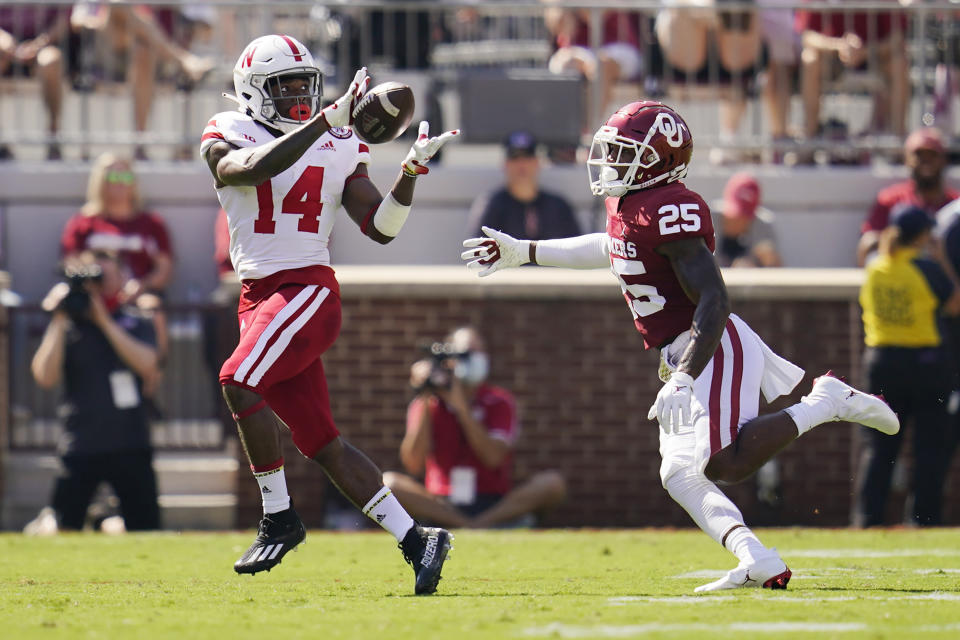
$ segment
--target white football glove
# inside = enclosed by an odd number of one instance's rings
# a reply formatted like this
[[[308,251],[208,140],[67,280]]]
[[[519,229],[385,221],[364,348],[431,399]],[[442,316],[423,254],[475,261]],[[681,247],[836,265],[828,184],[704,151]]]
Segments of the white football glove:
[[[368,88],[370,81],[366,67],[362,67],[356,74],[346,93],[334,102],[323,109],[321,113],[329,128],[345,127],[353,123],[353,110]]]
[[[692,403],[694,379],[688,373],[674,372],[658,393],[656,400],[650,408],[647,418],[651,420],[657,419],[664,433],[676,433],[682,425],[689,425],[692,413]]]
[[[429,173],[429,169],[425,166],[440,148],[449,140],[460,135],[460,130],[454,130],[445,132],[439,136],[429,138],[429,124],[426,120],[419,124],[418,136],[416,140],[402,163],[402,170],[407,176],[415,177]]]
[[[516,239],[503,232],[484,226],[480,228],[487,237],[472,238],[463,241],[463,246],[469,249],[461,253],[461,259],[468,261],[467,267],[472,270],[479,270],[479,276],[484,277],[490,275],[498,270],[520,266],[529,262],[530,241]]]

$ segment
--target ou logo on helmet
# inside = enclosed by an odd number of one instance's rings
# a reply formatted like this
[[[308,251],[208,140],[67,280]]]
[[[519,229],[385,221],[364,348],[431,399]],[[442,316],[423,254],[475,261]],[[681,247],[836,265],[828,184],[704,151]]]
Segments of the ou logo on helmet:
[[[672,114],[663,112],[657,114],[654,126],[666,139],[669,145],[674,148],[679,147],[683,144],[683,136],[686,129],[685,125],[676,121]]]

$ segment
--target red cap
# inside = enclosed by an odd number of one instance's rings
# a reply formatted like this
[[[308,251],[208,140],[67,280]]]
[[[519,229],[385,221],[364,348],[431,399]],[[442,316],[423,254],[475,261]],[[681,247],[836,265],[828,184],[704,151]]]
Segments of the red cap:
[[[723,214],[728,216],[753,218],[760,201],[761,192],[758,182],[751,174],[743,172],[733,175],[726,184],[723,195]]]
[[[904,148],[906,152],[910,152],[920,149],[924,149],[936,151],[941,153],[945,153],[945,147],[942,135],[938,129],[930,127],[915,130],[907,137],[904,144]]]

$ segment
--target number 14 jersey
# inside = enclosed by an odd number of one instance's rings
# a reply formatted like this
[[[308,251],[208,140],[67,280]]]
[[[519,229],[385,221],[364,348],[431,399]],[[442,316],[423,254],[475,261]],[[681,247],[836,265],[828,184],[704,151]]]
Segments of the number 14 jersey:
[[[709,208],[701,196],[685,187],[680,181],[652,189],[637,191],[622,198],[608,197],[605,202],[607,211],[606,231],[609,238],[611,269],[619,279],[622,291],[647,348],[660,347],[691,327],[696,305],[688,298],[674,272],[669,259],[656,251],[660,245],[692,237],[702,237],[711,253],[715,247],[715,238]]]
[[[361,163],[370,163],[369,148],[355,136],[350,128],[334,128],[320,136],[306,152],[288,169],[258,186],[225,186],[217,189],[217,197],[227,216],[230,239],[230,258],[240,279],[259,279],[283,270],[330,264],[328,242],[347,180]],[[275,139],[272,133],[250,117],[240,112],[221,112],[212,117],[204,131],[201,140],[201,155],[216,141],[224,140],[238,147],[260,146]]]

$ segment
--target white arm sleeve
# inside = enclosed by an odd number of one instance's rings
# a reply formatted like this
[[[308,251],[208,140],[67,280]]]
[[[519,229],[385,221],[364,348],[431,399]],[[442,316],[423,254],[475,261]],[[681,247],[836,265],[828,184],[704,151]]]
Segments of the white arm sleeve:
[[[396,200],[391,191],[382,201],[374,215],[372,221],[375,228],[381,233],[386,236],[393,237],[397,236],[404,224],[410,211],[412,205],[402,205]]]
[[[598,268],[609,266],[608,237],[606,233],[594,233],[575,237],[537,241],[536,248],[535,260],[538,265],[583,269]]]

